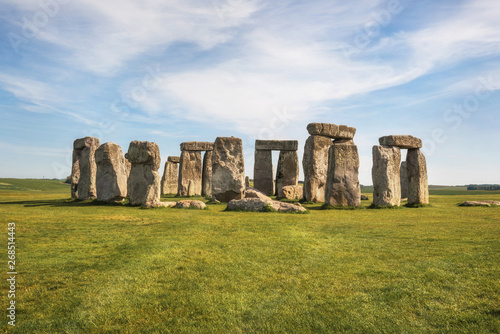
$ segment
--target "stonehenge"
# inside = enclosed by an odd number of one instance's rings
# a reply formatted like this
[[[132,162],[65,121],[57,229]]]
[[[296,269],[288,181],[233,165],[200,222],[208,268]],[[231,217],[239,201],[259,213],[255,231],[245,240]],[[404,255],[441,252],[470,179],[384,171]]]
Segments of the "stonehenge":
[[[298,185],[299,167],[299,162],[297,153],[298,145],[298,141],[294,140],[256,140],[255,145],[254,178],[254,188],[268,195],[280,194],[281,190],[283,186]],[[278,162],[276,178],[276,183],[274,177],[274,170],[272,160],[272,150],[280,151]]]
[[[180,196],[198,196],[202,195],[203,183],[203,174],[206,174],[205,183],[205,191],[211,192],[209,178],[211,166],[208,166],[210,156],[205,155],[207,164],[203,165],[201,153],[203,151],[213,151],[214,144],[210,142],[185,142],[180,144],[181,154],[179,164],[178,186],[177,195]]]
[[[164,171],[161,181],[161,195],[172,194],[177,194],[178,188],[178,165],[180,161],[180,157],[169,156],[165,162]]]
[[[203,159],[202,182],[202,190],[201,194],[202,196],[211,197],[212,195],[212,169],[213,151],[209,150],[205,152]]]
[[[107,202],[123,201],[127,196],[127,184],[130,171],[130,164],[125,158],[120,146],[112,142],[102,144],[95,152],[95,162],[97,166],[96,177],[96,184],[97,200]]]
[[[217,137],[213,146],[212,171],[212,199],[222,202],[228,202],[234,199],[240,199],[244,197],[245,193],[245,178],[244,161],[242,139],[233,137]]]
[[[100,144],[99,139],[92,137],[86,137],[84,138],[76,139],[73,144],[73,158],[72,175],[71,194],[73,198],[78,198],[82,200],[97,198],[96,183],[96,174],[97,168],[95,160],[95,152]]]
[[[306,141],[304,148],[304,153],[302,162],[304,175],[303,198],[309,202],[325,202],[325,189],[327,177],[329,148],[333,145],[333,141],[330,138],[317,135],[311,135]]]
[[[374,195],[373,204],[377,206],[399,206],[402,198],[408,198],[408,205],[429,204],[429,198],[426,160],[420,149],[422,146],[422,141],[418,138],[407,135],[392,135],[379,138],[379,145],[373,147],[373,162],[372,175],[374,190]],[[400,164],[401,160],[401,149],[408,149],[406,161]]]
[[[144,141],[131,141],[128,151],[125,156],[131,164],[131,169],[127,185],[128,189],[129,201],[131,205],[155,206],[159,204],[160,200],[160,185],[161,179],[158,170],[161,163],[159,148],[156,143]]]

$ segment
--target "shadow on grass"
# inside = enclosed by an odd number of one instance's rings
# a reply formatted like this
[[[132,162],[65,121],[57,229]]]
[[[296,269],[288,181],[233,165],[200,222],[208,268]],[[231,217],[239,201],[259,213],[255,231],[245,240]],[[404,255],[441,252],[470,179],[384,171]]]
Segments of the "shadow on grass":
[[[119,206],[121,207],[126,206],[130,206],[127,201],[114,203],[110,203],[102,202],[95,200],[86,200],[64,199],[57,199],[53,200],[37,200],[15,201],[10,201],[0,202],[0,205],[23,205],[26,207],[38,207],[42,206],[61,207],[79,207],[102,206]]]

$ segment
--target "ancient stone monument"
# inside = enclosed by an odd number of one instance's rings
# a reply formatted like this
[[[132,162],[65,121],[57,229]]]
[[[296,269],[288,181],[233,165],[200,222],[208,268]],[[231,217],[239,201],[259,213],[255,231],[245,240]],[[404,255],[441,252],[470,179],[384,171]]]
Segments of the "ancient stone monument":
[[[96,198],[97,194],[96,189],[96,175],[97,167],[95,161],[95,152],[99,145],[99,138],[89,137],[74,140],[73,149],[72,183],[71,186],[71,194],[73,198],[78,198],[84,200],[92,198]]]
[[[213,150],[212,169],[212,198],[221,202],[228,202],[234,199],[240,199],[244,197],[245,191],[245,180],[244,161],[242,139],[233,137],[218,137],[215,141]]]
[[[400,167],[400,179],[401,193],[401,197],[402,199],[406,199],[408,198],[409,190],[409,182],[407,170],[407,163],[406,161],[402,161]]]
[[[170,194],[177,194],[178,190],[178,165],[180,161],[180,157],[168,156],[166,164],[165,162],[164,171],[161,181],[161,195]]]
[[[180,160],[178,184],[178,190],[177,194],[180,196],[185,196],[202,195],[203,175],[205,168],[206,180],[206,191],[209,187],[209,166],[202,164],[201,151],[213,151],[213,143],[209,142],[185,142],[180,144],[181,153]],[[207,155],[207,164],[209,159]]]
[[[306,141],[304,149],[304,156],[302,161],[304,173],[304,200],[314,202],[324,202],[336,206],[358,206],[360,199],[360,188],[358,179],[359,159],[356,146],[352,140],[356,132],[355,128],[344,125],[339,125],[328,123],[311,123],[306,127],[310,136]]]
[[[123,201],[127,196],[127,183],[130,170],[130,164],[125,158],[120,146],[112,142],[102,144],[95,152],[95,161],[97,166],[96,179],[97,200],[107,202]]]
[[[380,146],[373,146],[373,161],[372,176],[374,188],[374,195],[373,204],[379,206],[399,206],[402,195],[402,186],[404,183],[404,179],[408,179],[408,204],[412,205],[419,204],[428,204],[429,199],[428,194],[427,173],[425,157],[420,150],[422,146],[422,141],[412,136],[398,135],[392,135],[379,138]],[[408,151],[405,168],[403,163],[400,168],[401,154],[400,149],[408,149]],[[401,176],[401,171],[406,169],[407,177]]]
[[[204,155],[203,159],[202,182],[202,196],[212,197],[212,169],[213,151],[211,150],[207,150]]]
[[[254,180],[254,188],[259,190],[267,195],[279,194],[283,186],[294,185],[298,185],[299,165],[297,152],[298,146],[298,141],[294,140],[256,140],[255,147]],[[275,189],[274,173],[272,161],[272,150],[280,150],[277,169],[276,180],[276,187]]]
[[[129,161],[132,164],[128,181],[128,193],[131,206],[133,205],[156,206],[160,201],[160,175],[158,171],[161,163],[159,148],[156,143],[144,141],[132,141],[129,146],[128,152],[125,156]]]

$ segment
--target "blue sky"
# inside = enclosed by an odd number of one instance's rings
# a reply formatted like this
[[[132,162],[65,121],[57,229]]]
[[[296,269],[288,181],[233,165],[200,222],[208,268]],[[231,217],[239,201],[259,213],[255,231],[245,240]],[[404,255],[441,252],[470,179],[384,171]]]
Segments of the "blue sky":
[[[212,141],[218,136],[236,136],[244,140],[246,174],[253,177],[254,139],[299,139],[299,157],[307,137],[306,125],[311,122],[326,122],[357,127],[356,142],[360,155],[360,182],[371,185],[371,148],[381,135],[410,134],[423,139],[430,184],[500,183],[500,19],[500,2],[492,0],[457,1],[363,0],[350,2],[329,0],[294,1],[224,0],[108,0],[0,0],[0,177],[63,178],[70,174],[72,141],[88,135],[98,137],[102,143],[112,141],[120,145],[125,153],[131,140],[157,141],[163,160],[179,153],[179,143],[186,141]]]

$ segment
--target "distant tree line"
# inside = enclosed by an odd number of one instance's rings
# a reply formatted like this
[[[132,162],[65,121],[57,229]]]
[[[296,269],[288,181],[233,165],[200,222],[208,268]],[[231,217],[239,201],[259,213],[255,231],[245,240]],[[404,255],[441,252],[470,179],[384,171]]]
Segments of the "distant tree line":
[[[480,185],[470,184],[472,185],[468,185],[467,190],[500,190],[500,185],[496,184],[490,185],[492,184],[484,184]]]

